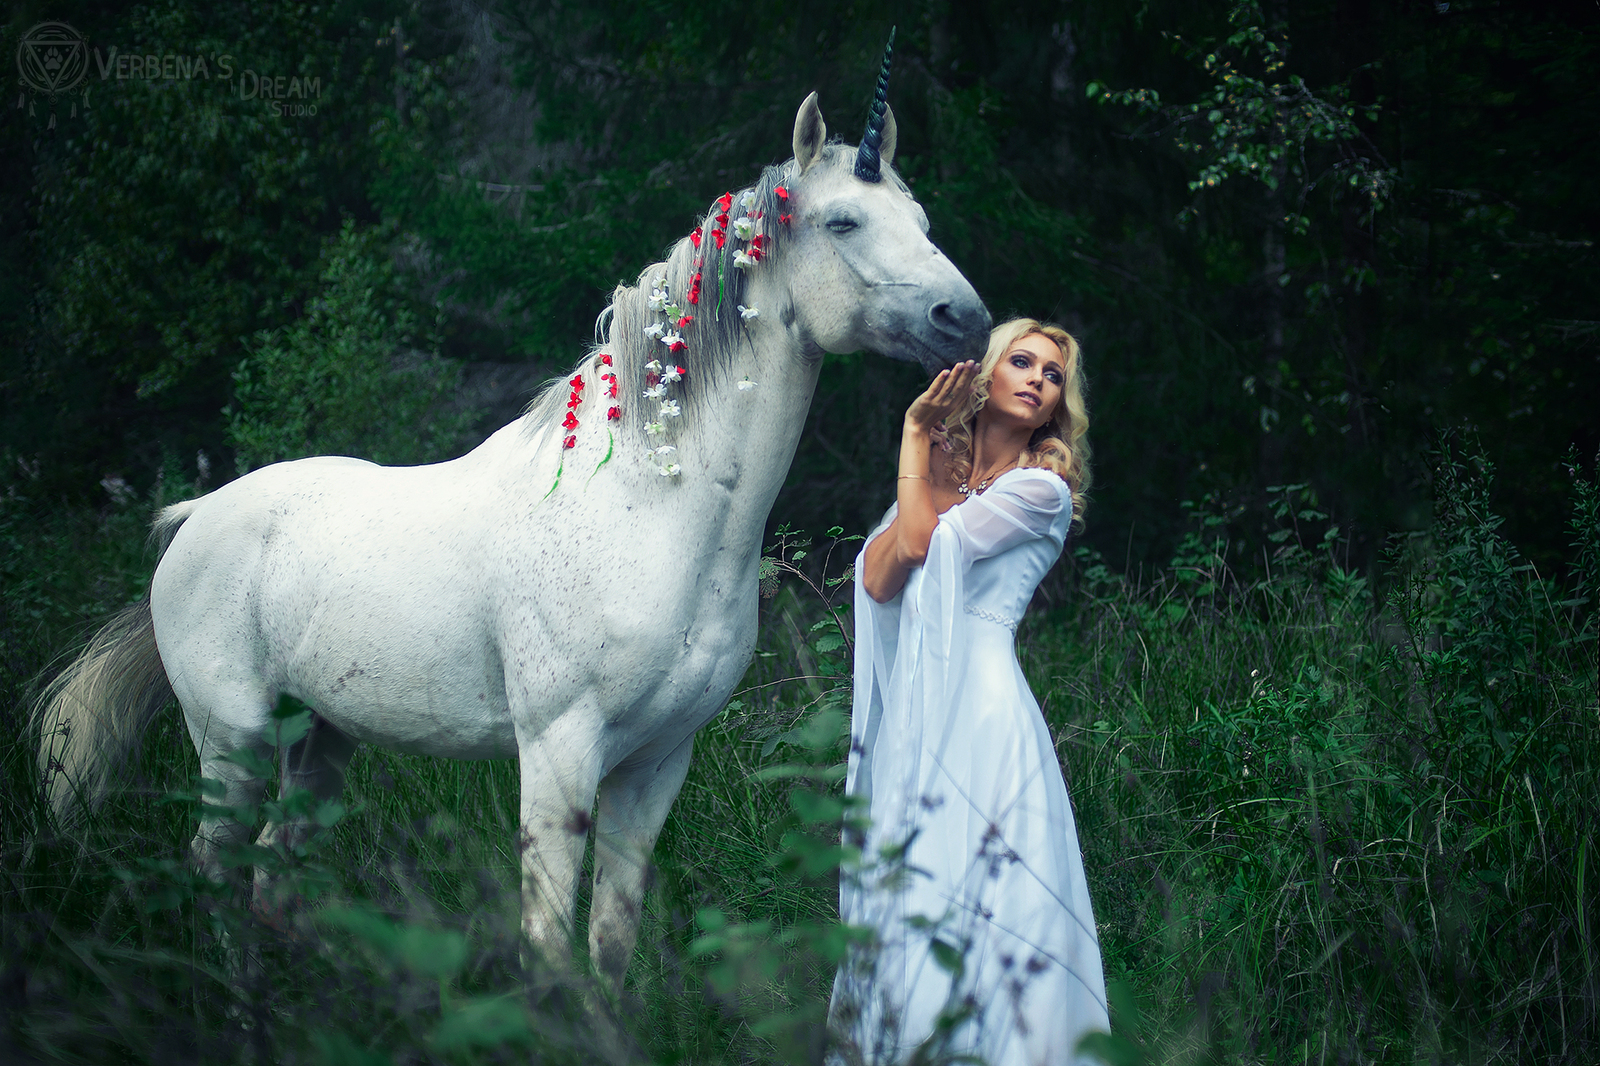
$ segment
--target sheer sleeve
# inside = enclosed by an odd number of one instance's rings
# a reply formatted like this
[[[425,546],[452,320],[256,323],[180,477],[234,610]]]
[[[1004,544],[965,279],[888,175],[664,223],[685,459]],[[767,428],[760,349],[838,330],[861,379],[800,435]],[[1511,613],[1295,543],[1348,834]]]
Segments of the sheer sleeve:
[[[902,618],[902,595],[898,594],[881,605],[866,592],[863,579],[866,567],[866,550],[873,540],[884,533],[897,515],[898,505],[892,504],[879,523],[868,535],[856,560],[854,590],[855,640],[853,681],[852,738],[847,767],[847,793],[854,795],[871,794],[871,754],[881,725],[884,708],[896,664]]]
[[[962,546],[962,554],[967,564],[1002,553],[1025,541],[1048,536],[1064,539],[1065,525],[1071,514],[1071,491],[1065,482],[1050,471],[1027,468],[1004,476],[986,493],[974,496],[946,512],[943,518],[953,529]]]

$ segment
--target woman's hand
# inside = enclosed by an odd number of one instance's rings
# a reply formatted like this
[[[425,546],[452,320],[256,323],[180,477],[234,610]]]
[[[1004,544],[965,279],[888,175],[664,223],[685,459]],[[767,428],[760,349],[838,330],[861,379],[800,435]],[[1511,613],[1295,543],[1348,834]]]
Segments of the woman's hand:
[[[970,360],[938,373],[924,392],[915,399],[908,409],[905,418],[907,428],[931,434],[935,426],[960,409],[971,396],[978,374],[978,363]]]
[[[898,513],[891,526],[867,545],[862,579],[864,588],[877,602],[885,602],[900,591],[913,568],[924,563],[939,516],[934,503],[930,447],[936,428],[969,400],[979,371],[976,362],[969,361],[940,372],[909,408],[904,418],[897,483]]]

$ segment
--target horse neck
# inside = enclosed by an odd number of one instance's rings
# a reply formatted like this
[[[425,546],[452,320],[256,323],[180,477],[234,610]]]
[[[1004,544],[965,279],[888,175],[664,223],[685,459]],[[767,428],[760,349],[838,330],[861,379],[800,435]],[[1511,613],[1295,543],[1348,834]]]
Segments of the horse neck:
[[[758,542],[768,514],[792,463],[818,379],[821,364],[820,353],[809,353],[791,327],[782,322],[781,306],[784,302],[776,284],[753,286],[752,297],[768,310],[746,329],[746,339],[729,369],[710,385],[714,402],[699,405],[693,422],[685,427],[677,442],[684,471],[682,494],[699,515],[695,522],[722,527],[724,537],[748,536]],[[739,390],[737,382],[746,376],[756,384],[748,390]]]

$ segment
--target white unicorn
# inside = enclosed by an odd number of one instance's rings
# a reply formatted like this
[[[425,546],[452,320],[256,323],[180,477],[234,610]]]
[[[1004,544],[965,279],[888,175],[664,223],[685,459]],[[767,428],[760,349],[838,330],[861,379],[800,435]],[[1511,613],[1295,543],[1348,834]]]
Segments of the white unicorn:
[[[516,420],[464,457],[431,466],[390,469],[347,457],[313,457],[260,468],[204,497],[165,508],[154,524],[164,551],[147,600],[112,620],[40,700],[41,762],[53,806],[64,818],[101,795],[146,724],[176,694],[205,776],[226,788],[191,842],[198,863],[220,878],[219,850],[242,842],[249,829],[224,809],[259,805],[267,782],[235,754],[274,755],[274,710],[286,694],[315,710],[310,732],[285,751],[281,788],[334,798],[358,743],[454,759],[519,758],[523,932],[554,966],[570,965],[575,886],[598,793],[589,949],[597,970],[618,987],[636,942],[647,859],[689,764],[693,733],[722,708],[753,653],[763,525],[793,457],[825,352],[875,351],[934,369],[983,353],[991,319],[972,287],[928,239],[926,215],[891,168],[896,128],[883,98],[888,57],[862,146],[830,144],[814,92],[797,111],[791,162],[767,169],[755,188],[720,198],[695,234],[614,294],[603,342]],[[282,849],[303,838],[307,825],[268,825],[259,842]],[[257,906],[269,888],[257,872]]]

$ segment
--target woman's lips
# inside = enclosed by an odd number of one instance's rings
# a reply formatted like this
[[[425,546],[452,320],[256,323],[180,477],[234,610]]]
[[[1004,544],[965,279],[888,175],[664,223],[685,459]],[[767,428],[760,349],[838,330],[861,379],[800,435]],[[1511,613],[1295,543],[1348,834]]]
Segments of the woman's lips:
[[[1019,392],[1014,395],[1016,395],[1030,405],[1035,407],[1039,407],[1041,403],[1040,398],[1034,394],[1025,392]]]

